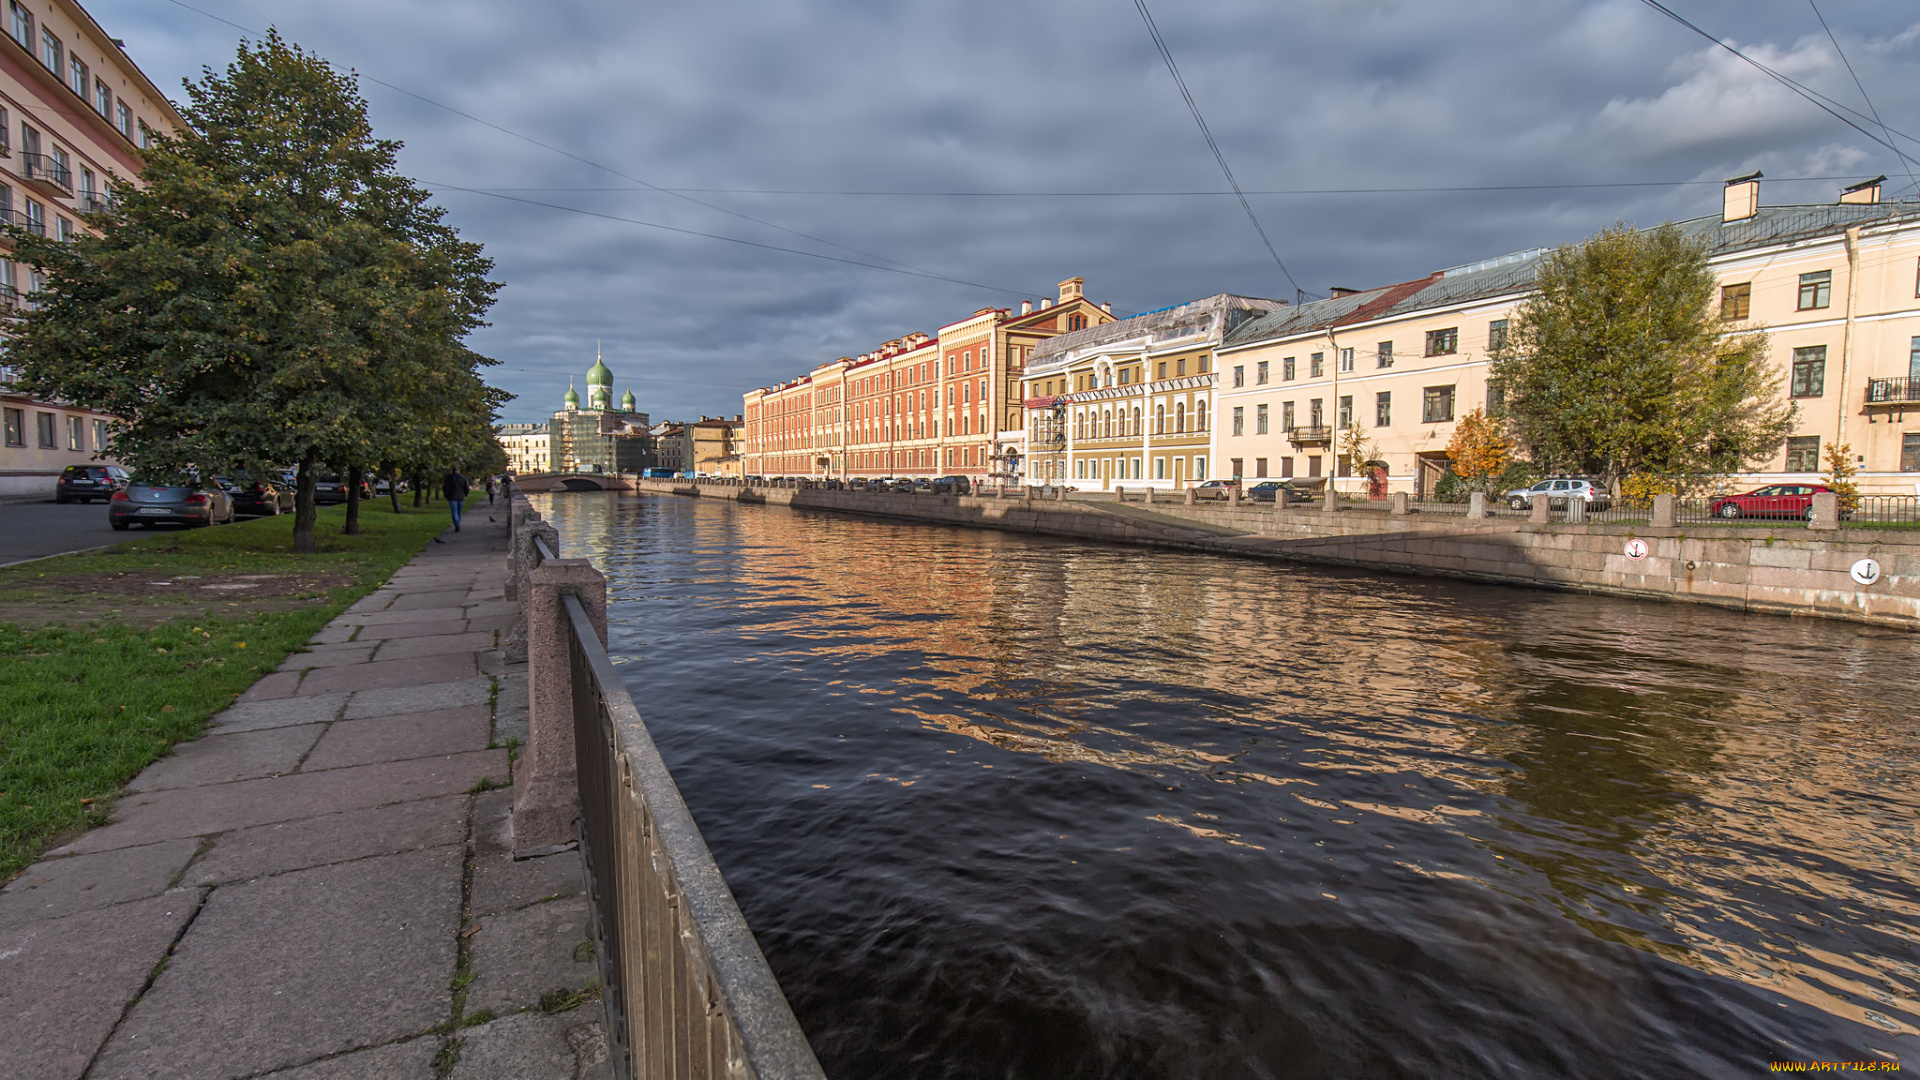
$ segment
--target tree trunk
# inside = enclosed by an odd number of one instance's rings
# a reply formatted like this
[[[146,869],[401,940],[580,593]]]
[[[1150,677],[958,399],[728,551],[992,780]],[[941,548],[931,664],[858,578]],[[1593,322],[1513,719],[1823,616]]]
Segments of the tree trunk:
[[[381,473],[387,478],[389,485],[389,493],[392,512],[396,515],[402,513],[398,498],[398,485],[400,478],[399,468],[391,466],[384,466]]]
[[[347,493],[345,535],[357,535],[361,532],[359,519],[360,503],[360,487],[364,474],[363,466],[350,465],[346,471]]]
[[[413,490],[413,506],[419,509],[423,504],[423,499],[424,495],[423,488],[424,486],[420,475],[416,472],[413,476],[411,481]]]
[[[310,554],[316,551],[315,531],[317,522],[317,509],[315,501],[315,486],[319,455],[317,450],[309,449],[302,458],[297,472],[293,543],[293,552],[300,554]]]

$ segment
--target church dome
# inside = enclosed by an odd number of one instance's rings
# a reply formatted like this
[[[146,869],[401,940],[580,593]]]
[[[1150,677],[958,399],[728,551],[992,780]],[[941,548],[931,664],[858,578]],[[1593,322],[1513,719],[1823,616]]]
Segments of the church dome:
[[[637,403],[634,395],[629,387],[620,400],[621,410],[627,412],[631,412],[635,411]]]
[[[562,401],[567,409],[577,409],[580,400],[578,393],[570,382],[569,388]]]
[[[612,383],[612,372],[596,354],[596,364],[586,373],[586,380],[589,387],[600,386],[610,388]]]

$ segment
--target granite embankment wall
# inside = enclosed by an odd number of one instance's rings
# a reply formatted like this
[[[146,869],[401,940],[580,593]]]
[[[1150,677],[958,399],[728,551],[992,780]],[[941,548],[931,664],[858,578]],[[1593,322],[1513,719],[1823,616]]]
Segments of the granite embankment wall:
[[[1723,606],[1753,611],[1811,615],[1920,629],[1920,533],[1891,530],[1814,531],[1791,523],[1769,528],[1703,526],[1660,528],[1614,524],[1536,524],[1520,518],[1467,519],[1450,515],[1392,516],[1376,512],[1325,513],[1315,508],[1276,510],[1269,506],[1203,506],[1058,502],[642,481],[641,490],[948,524],[1166,546],[1293,561]],[[1862,559],[1874,559],[1882,569],[1878,580],[1862,585],[1849,572]],[[1636,560],[1626,553],[1631,540],[1644,541],[1646,555]]]

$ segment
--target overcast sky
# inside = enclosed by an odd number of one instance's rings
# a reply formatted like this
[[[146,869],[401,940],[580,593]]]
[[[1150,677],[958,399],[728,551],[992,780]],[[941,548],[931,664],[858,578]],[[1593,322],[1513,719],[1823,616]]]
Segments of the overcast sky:
[[[656,419],[739,412],[741,392],[988,307],[1049,295],[1062,277],[1085,276],[1090,297],[1134,313],[1222,291],[1292,299],[1296,293],[1231,197],[1226,185],[1131,0],[889,4],[863,0],[654,3],[574,0],[191,0],[205,15],[168,0],[93,0],[88,8],[163,90],[231,58],[241,30],[268,27],[362,77],[378,134],[405,142],[401,168],[433,189],[464,236],[484,243],[506,288],[475,348],[501,361],[492,379],[515,395],[505,419],[544,419],[603,342],[607,363]],[[1843,180],[1890,173],[1910,199],[1913,184],[1894,155],[1639,0],[1157,0],[1152,13],[1228,162],[1249,193],[1334,188],[1333,194],[1249,194],[1250,202],[1300,289],[1378,286],[1503,253],[1576,240],[1620,219],[1646,225],[1719,211],[1719,179],[1761,168],[1765,204],[1832,201]],[[1867,106],[1806,0],[1668,0],[1668,6],[1767,65],[1856,110]],[[1886,124],[1920,137],[1920,6],[1909,0],[1822,0],[1821,11]],[[1353,193],[1357,189],[1677,182],[1691,185]],[[842,262],[670,232],[557,206],[851,260]],[[371,81],[376,79],[477,118],[477,122]],[[704,206],[641,185],[686,190]],[[489,123],[586,159],[540,148]]]

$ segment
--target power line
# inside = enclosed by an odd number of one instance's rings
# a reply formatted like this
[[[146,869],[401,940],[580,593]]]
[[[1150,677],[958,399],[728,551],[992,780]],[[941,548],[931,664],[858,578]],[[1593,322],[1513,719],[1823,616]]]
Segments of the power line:
[[[1879,124],[1889,143],[1892,141],[1892,134],[1874,106],[1859,77],[1852,67],[1831,29],[1828,25],[1815,0],[1808,0],[1809,4],[1860,93],[1875,121]],[[1900,164],[1904,165],[1910,180],[1916,187],[1920,187],[1920,179],[1916,178],[1912,168],[1903,157],[1897,155]]]
[[[1085,198],[1098,197],[1227,197],[1237,194],[1230,190],[1108,190],[1074,191],[1018,190],[1006,191],[958,190],[951,191],[854,189],[667,188],[662,190],[708,193],[835,197]],[[1500,192],[1698,186],[1721,186],[1724,180],[1677,180],[1485,185],[1263,189],[1244,190],[1247,196],[1291,196]],[[630,192],[649,190],[628,186],[540,187],[491,187],[477,190],[492,192]],[[1772,183],[1847,181],[1860,179],[1867,174],[1838,176],[1788,177],[1773,178]]]
[[[1303,293],[1272,244],[1243,192],[1178,69],[1174,59],[1159,31],[1144,0],[1133,0],[1158,50],[1215,158],[1250,222],[1290,285],[1294,286],[1297,300]]]

